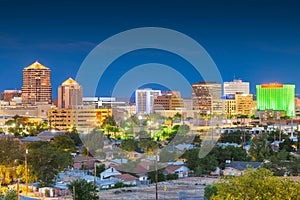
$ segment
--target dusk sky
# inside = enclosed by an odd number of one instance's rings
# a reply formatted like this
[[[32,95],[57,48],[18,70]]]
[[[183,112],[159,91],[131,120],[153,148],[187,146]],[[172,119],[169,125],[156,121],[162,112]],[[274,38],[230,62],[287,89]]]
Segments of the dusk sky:
[[[114,34],[134,28],[143,27],[162,27],[172,29],[188,35],[202,45],[210,55],[220,71],[224,81],[231,81],[235,77],[251,83],[251,92],[255,93],[255,85],[270,82],[289,83],[296,84],[296,93],[300,93],[300,27],[300,3],[297,1],[281,0],[256,1],[252,0],[226,1],[189,1],[167,0],[161,1],[96,1],[35,1],[29,0],[23,1],[1,0],[0,8],[0,90],[22,88],[22,69],[37,60],[52,70],[51,74],[53,91],[53,97],[57,96],[57,87],[65,80],[70,77],[74,78],[81,64],[90,51],[101,42]],[[112,65],[107,73],[112,80],[98,88],[97,96],[109,96],[112,86],[121,74],[135,65],[152,62],[158,62],[177,68],[183,68],[190,64],[174,55],[163,51],[153,50],[141,50],[123,56]],[[200,82],[199,78],[191,73],[187,73],[190,82]],[[122,66],[122,70],[117,66]]]

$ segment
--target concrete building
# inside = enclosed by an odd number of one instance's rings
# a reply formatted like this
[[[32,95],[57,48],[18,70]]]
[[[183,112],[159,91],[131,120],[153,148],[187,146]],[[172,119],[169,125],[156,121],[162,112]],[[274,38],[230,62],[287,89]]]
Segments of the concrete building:
[[[135,94],[136,110],[136,114],[140,113],[141,114],[149,114],[153,112],[154,99],[155,99],[159,96],[161,96],[161,91],[159,90],[153,90],[149,88],[145,88],[147,89],[140,89],[136,90]]]
[[[241,80],[234,80],[231,82],[224,82],[223,93],[224,95],[235,94],[239,93],[242,94],[249,94],[250,88],[250,83],[248,82],[244,82]]]
[[[10,102],[16,97],[21,97],[22,95],[22,91],[20,90],[4,90],[1,95],[1,100],[5,101],[6,102]]]
[[[24,67],[23,74],[22,97],[22,103],[25,105],[34,105],[40,102],[46,102],[51,105],[52,99],[52,90],[50,78],[50,74],[51,70],[43,65],[36,61],[36,62],[29,66],[25,68]]]
[[[162,92],[161,96],[159,96],[155,99],[154,100],[154,111],[159,110],[174,110],[179,108],[183,108],[184,106],[184,102],[182,98],[181,97],[180,92],[176,91],[170,91],[168,92]]]
[[[235,95],[236,105],[236,114],[239,115],[245,115],[250,116],[255,115],[256,109],[256,103],[253,99],[253,95],[251,94],[237,94]]]
[[[58,100],[57,105],[58,103],[58,108],[70,108],[73,106],[79,106],[83,104],[82,101],[82,88],[76,81],[71,78],[68,79],[62,83],[62,85],[58,87]]]
[[[223,112],[227,117],[228,118],[232,118],[232,117],[237,115],[237,104],[235,99],[224,99],[223,102]]]
[[[192,91],[193,109],[196,110],[201,110],[199,111],[203,113],[201,114],[222,114],[222,102],[221,98],[222,94],[222,85],[215,82],[201,82],[196,84],[192,84]]]
[[[47,117],[48,110],[50,110],[52,106],[50,104],[46,103],[37,103],[36,105],[32,106],[18,106],[20,105],[14,106],[1,106],[0,113],[0,117],[7,118],[12,117],[16,115],[27,117],[33,117],[46,119]]]
[[[270,110],[279,111],[285,111],[287,116],[292,117],[296,116],[295,115],[295,85],[281,84],[276,83],[272,83],[268,84],[256,85],[257,103],[257,107],[258,111]]]
[[[114,97],[83,97],[83,105],[88,106],[93,106],[95,108],[109,108],[122,107],[126,106],[126,103],[127,102],[118,100]],[[134,111],[135,113],[135,110]]]
[[[105,118],[112,115],[112,109],[110,108],[98,108],[96,109],[92,107],[86,106],[79,106],[75,107],[66,109],[62,109],[56,108],[49,110],[48,115],[48,119],[51,126],[51,127],[56,128],[60,130],[67,130],[73,128],[71,127],[76,127],[78,131],[83,132],[87,132],[92,129],[101,126]]]

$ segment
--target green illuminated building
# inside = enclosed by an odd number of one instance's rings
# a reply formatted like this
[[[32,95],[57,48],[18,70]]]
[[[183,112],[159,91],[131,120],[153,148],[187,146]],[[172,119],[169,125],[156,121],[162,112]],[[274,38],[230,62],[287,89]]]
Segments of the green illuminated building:
[[[266,110],[286,111],[286,115],[290,117],[293,117],[295,113],[295,85],[290,85],[282,84],[273,83],[269,84],[256,85],[257,103],[257,109],[261,111]]]

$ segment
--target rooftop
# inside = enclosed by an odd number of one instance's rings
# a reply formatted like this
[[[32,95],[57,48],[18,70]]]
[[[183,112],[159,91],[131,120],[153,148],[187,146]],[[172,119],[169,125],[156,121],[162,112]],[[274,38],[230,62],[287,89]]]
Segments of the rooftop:
[[[68,79],[62,83],[62,86],[69,85],[79,85],[74,79],[70,78]]]
[[[139,179],[129,174],[122,174],[120,175],[115,175],[114,177],[124,181],[133,181]]]
[[[37,61],[35,62],[27,67],[25,68],[24,69],[24,70],[31,69],[50,69],[45,66],[41,64]]]
[[[226,169],[227,167],[236,169],[242,171],[248,168],[255,168],[255,169],[259,167],[262,163],[263,162],[251,162],[235,161],[231,161],[231,163],[227,164],[226,165]]]

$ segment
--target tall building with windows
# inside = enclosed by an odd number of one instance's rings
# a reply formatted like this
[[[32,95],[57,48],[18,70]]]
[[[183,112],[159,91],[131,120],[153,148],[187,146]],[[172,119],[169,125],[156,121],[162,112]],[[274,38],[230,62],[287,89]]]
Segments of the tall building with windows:
[[[222,85],[215,82],[201,82],[196,84],[192,84],[192,94],[193,106],[193,110],[199,110],[203,114],[222,114],[222,102],[221,98],[222,94]]]
[[[157,97],[158,98],[154,99],[154,110],[174,110],[180,108],[184,108],[184,102],[179,91],[170,91],[166,92],[162,92],[162,95]]]
[[[136,113],[147,114],[149,114],[153,112],[154,99],[155,99],[159,96],[161,96],[161,91],[159,90],[153,90],[149,88],[145,88],[147,89],[140,89],[136,90],[135,95],[136,109]]]
[[[62,85],[58,87],[58,108],[71,108],[72,106],[76,106],[84,104],[83,103],[82,92],[82,88],[76,81],[71,78],[68,79],[62,83]]]
[[[276,83],[272,83],[268,84],[256,85],[257,103],[257,109],[260,111],[268,110],[281,111],[285,111],[287,116],[294,117],[295,115],[295,85],[281,84]]]
[[[50,104],[51,104],[52,100],[52,90],[50,78],[50,74],[51,70],[43,65],[36,61],[36,62],[29,66],[23,69],[23,75],[22,96],[22,103],[28,105],[34,105],[40,102],[46,102]]]
[[[223,92],[224,96],[231,94],[249,94],[250,88],[250,83],[248,82],[244,82],[241,80],[234,80],[231,82],[224,82],[223,88],[224,90]]]

